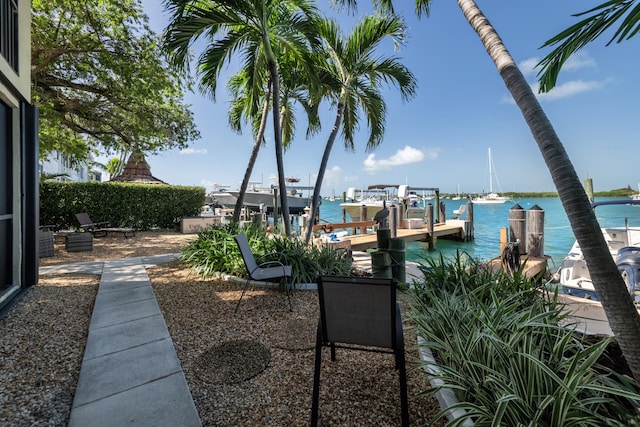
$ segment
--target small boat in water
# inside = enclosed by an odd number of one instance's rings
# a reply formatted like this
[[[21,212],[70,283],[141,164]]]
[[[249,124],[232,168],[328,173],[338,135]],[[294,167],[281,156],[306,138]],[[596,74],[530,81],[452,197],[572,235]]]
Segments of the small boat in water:
[[[600,228],[613,258],[618,266],[619,270],[627,285],[630,293],[640,302],[640,213],[628,210],[624,211],[624,207],[631,206],[640,206],[640,200],[612,200],[592,203],[592,208],[605,207],[599,209],[607,209],[607,217],[598,218],[600,223],[609,222]],[[586,262],[579,244],[575,242],[556,273],[556,277],[565,293],[597,300],[597,297]],[[609,225],[616,220],[620,222],[616,225]]]
[[[491,150],[490,147],[488,151],[489,171],[489,192],[478,196],[472,199],[472,203],[477,204],[503,204],[510,199],[507,197],[501,196],[494,192],[493,187],[493,174],[494,176],[493,164],[491,154]]]

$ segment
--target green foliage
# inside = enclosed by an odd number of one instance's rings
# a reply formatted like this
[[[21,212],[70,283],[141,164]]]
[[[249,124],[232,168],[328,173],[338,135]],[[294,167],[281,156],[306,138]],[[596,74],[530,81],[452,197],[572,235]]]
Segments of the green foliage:
[[[43,157],[52,150],[63,153],[73,162],[86,161],[88,154],[101,148],[107,151],[130,151],[134,147],[145,152],[153,152],[176,147],[185,147],[189,141],[199,138],[191,113],[183,102],[181,75],[169,69],[158,43],[158,38],[150,29],[138,0],[89,0],[80,2],[73,0],[32,0],[32,63],[33,101],[39,107],[40,119],[39,125],[40,153]]]
[[[108,221],[112,227],[130,227],[140,230],[146,230],[152,228],[175,229],[181,217],[198,215],[204,203],[204,187],[194,187],[121,183],[111,182],[89,182],[85,183],[65,182],[41,182],[40,187],[40,224],[52,224],[58,229],[77,228],[78,224],[74,214],[84,212],[89,214],[92,220],[97,222]]]
[[[430,262],[423,270],[424,277],[414,285],[411,316],[427,345],[438,354],[440,372],[436,375],[455,392],[460,402],[454,407],[466,410],[466,415],[458,420],[471,419],[478,425],[584,426],[609,425],[629,425],[638,420],[640,396],[637,383],[612,371],[599,363],[610,341],[606,339],[592,344],[570,328],[563,327],[567,322],[566,314],[554,296],[541,292],[533,281],[519,272],[512,276],[501,272],[495,273],[472,261],[464,262],[459,255],[453,262]],[[436,393],[438,387],[426,393]],[[446,416],[443,410],[438,417]]]
[[[298,239],[267,233],[262,227],[249,227],[244,230],[247,235],[252,251],[259,262],[278,261],[286,265],[292,265],[292,277],[293,283],[306,283],[315,282],[316,276],[321,274],[346,275],[350,273],[352,260],[349,252],[342,249],[337,250],[325,247],[320,248],[309,246],[302,241]],[[198,235],[198,239],[192,242],[183,249],[182,258],[194,271],[206,278],[219,272],[241,277],[248,277],[242,258],[233,237],[242,230],[236,222],[231,224],[215,225]]]

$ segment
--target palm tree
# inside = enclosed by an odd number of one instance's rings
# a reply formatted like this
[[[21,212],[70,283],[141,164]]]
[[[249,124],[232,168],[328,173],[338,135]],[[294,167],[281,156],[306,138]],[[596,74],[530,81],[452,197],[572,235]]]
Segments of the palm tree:
[[[530,87],[497,33],[473,0],[456,0],[468,22],[478,35],[522,113],[539,148],[553,180],[575,236],[583,251],[585,259],[590,266],[590,272],[595,289],[601,299],[604,310],[626,360],[635,378],[640,380],[640,318],[618,270],[610,254],[596,218],[586,194],[564,147]],[[416,10],[419,16],[423,14],[428,16],[431,0],[416,0]],[[373,0],[377,4],[392,11],[392,0]],[[355,0],[338,0],[342,4],[355,5]],[[612,0],[612,4],[621,0]]]
[[[250,79],[245,69],[230,79],[228,86],[232,101],[228,116],[230,126],[234,131],[241,132],[241,124],[244,118],[251,121],[254,132],[255,138],[251,153],[239,191],[232,219],[233,222],[239,222],[245,196],[257,157],[261,147],[264,143],[264,137],[270,104],[270,82],[267,83],[262,95],[262,101],[263,105],[261,114],[258,117],[256,106],[260,99],[258,95],[252,93],[251,89],[256,87],[249,84]]]
[[[606,2],[584,12],[574,15],[576,16],[591,15],[556,35],[544,43],[543,47],[559,45],[538,64],[541,68],[540,75],[540,92],[548,92],[555,86],[560,70],[568,58],[574,53],[599,37],[616,23],[622,20],[622,22],[607,44],[608,45],[615,41],[619,43],[636,35],[640,18],[640,2],[633,0],[615,0]]]
[[[165,38],[165,46],[169,52],[173,65],[182,68],[188,67],[190,59],[189,49],[193,41],[203,36],[211,41],[198,60],[198,69],[202,76],[202,82],[211,94],[215,94],[217,79],[223,67],[238,54],[244,59],[244,69],[257,72],[258,65],[267,64],[271,83],[273,126],[278,173],[279,187],[285,189],[285,180],[282,138],[279,118],[280,100],[278,61],[275,52],[282,52],[303,62],[310,43],[314,43],[314,31],[317,12],[314,2],[307,0],[237,0],[215,1],[187,0],[166,0],[165,4],[172,15],[172,21],[166,31]],[[280,192],[283,221],[286,235],[290,235],[289,210],[285,191]],[[255,84],[260,84],[260,79],[255,79]]]
[[[315,218],[319,206],[322,183],[334,142],[339,132],[341,132],[345,149],[353,151],[355,131],[359,128],[361,112],[365,115],[370,132],[367,144],[367,150],[373,150],[382,142],[385,127],[386,105],[380,93],[384,83],[392,83],[398,86],[403,100],[411,98],[415,92],[416,83],[413,74],[394,57],[385,57],[376,54],[376,50],[385,38],[391,37],[398,41],[404,39],[404,22],[396,16],[368,16],[358,23],[349,37],[345,38],[335,22],[331,20],[323,20],[319,25],[320,33],[323,39],[323,47],[320,52],[318,64],[323,95],[336,106],[336,115],[333,126],[324,150],[313,194],[311,210],[311,218]],[[307,243],[311,237],[312,227],[307,227],[305,237]]]

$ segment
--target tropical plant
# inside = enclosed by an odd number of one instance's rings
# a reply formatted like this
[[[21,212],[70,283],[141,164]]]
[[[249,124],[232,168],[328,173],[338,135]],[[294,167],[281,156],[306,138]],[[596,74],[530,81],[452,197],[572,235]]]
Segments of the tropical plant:
[[[638,384],[602,364],[611,338],[592,343],[571,328],[562,305],[558,304],[554,294],[545,294],[520,271],[513,275],[501,271],[495,272],[472,260],[463,262],[459,256],[451,262],[429,260],[423,271],[423,277],[415,281],[412,292],[412,309],[409,316],[416,325],[424,346],[436,352],[438,370],[431,369],[432,374],[445,383],[442,387],[427,390],[426,394],[434,394],[444,387],[454,390],[460,402],[446,409],[462,409],[466,413],[454,422],[471,420],[477,425],[542,425],[557,426],[636,425],[639,418],[638,404],[640,400]],[[443,409],[435,418],[445,418],[447,410]]]
[[[640,17],[640,2],[633,0],[609,0],[604,3],[583,12],[573,15],[578,17],[590,15],[546,41],[542,47],[558,46],[537,64],[540,68],[539,77],[541,92],[547,92],[554,88],[559,74],[563,65],[571,55],[599,37],[616,23],[622,21],[607,44],[608,46],[613,42],[620,43],[631,38],[637,34]]]
[[[196,0],[167,0],[166,5],[172,15],[172,21],[166,31],[165,43],[174,64],[182,69],[188,68],[190,60],[189,49],[193,41],[204,35],[211,41],[198,60],[198,69],[202,77],[202,83],[210,94],[214,94],[220,72],[224,65],[237,55],[242,55],[245,67],[253,75],[262,66],[267,65],[271,86],[273,127],[281,204],[284,228],[286,236],[291,235],[284,169],[282,136],[280,122],[280,82],[277,53],[293,58],[300,63],[310,63],[306,59],[310,45],[315,43],[315,23],[317,12],[314,2],[307,0],[241,0],[204,2]],[[255,79],[254,84],[263,85],[262,79]],[[259,90],[250,90],[254,94],[259,94]]]
[[[367,150],[373,150],[383,141],[386,113],[386,105],[381,94],[383,84],[390,83],[398,86],[403,100],[411,98],[415,92],[415,79],[412,73],[393,56],[380,56],[377,51],[384,39],[391,38],[396,42],[403,41],[405,28],[403,21],[395,16],[375,16],[364,17],[348,37],[344,37],[336,23],[331,20],[323,20],[318,24],[323,43],[318,56],[317,66],[320,77],[322,96],[332,102],[336,109],[336,117],[324,150],[314,188],[310,217],[315,218],[319,207],[322,183],[334,142],[339,132],[342,137],[345,149],[353,151],[355,133],[361,122],[360,114],[364,114],[370,132],[367,144]],[[309,242],[312,232],[312,227],[306,227],[305,241]]]
[[[32,39],[31,74],[33,102],[39,107],[39,129],[40,155],[43,159],[51,150],[63,153],[73,164],[84,163],[97,151],[105,150],[109,153],[129,150],[134,145],[147,153],[188,146],[189,141],[199,138],[191,113],[183,102],[183,80],[180,74],[170,72],[158,45],[156,35],[150,30],[138,0],[91,0],[79,2],[74,0],[32,0]]]
[[[580,180],[564,147],[528,83],[495,30],[473,0],[456,0],[468,22],[479,37],[525,119],[545,161],[568,218],[575,237],[583,251],[585,259],[589,265],[594,287],[600,298],[607,318],[635,378],[640,379],[640,318],[616,265],[610,254],[599,225]],[[430,0],[416,0],[416,10],[419,16],[429,14]],[[392,10],[392,0],[374,0],[375,4],[380,5],[388,10]],[[356,5],[356,0],[337,0],[339,4]]]
[[[261,114],[258,121],[256,102],[255,98],[260,94],[253,94],[251,90],[254,86],[249,83],[250,79],[245,69],[231,78],[228,84],[228,89],[232,97],[231,106],[228,114],[230,127],[237,132],[241,132],[241,124],[244,117],[251,121],[255,137],[251,153],[239,191],[232,218],[233,222],[239,222],[244,203],[245,196],[250,180],[251,175],[261,147],[264,143],[264,136],[270,103],[270,84],[267,84],[262,96],[262,101],[263,105]]]
[[[317,275],[323,274],[340,275],[349,275],[351,268],[352,260],[350,254],[344,250],[336,250],[331,248],[310,246],[297,239],[267,233],[263,227],[250,227],[245,229],[252,252],[263,261],[278,261],[286,265],[292,265],[292,283],[310,283],[315,282]],[[197,239],[189,244],[183,249],[181,259],[189,265],[191,269],[204,277],[210,277],[220,273],[232,274],[241,277],[247,277],[245,265],[233,237],[242,230],[237,222],[223,225],[214,225],[207,230],[199,234]]]

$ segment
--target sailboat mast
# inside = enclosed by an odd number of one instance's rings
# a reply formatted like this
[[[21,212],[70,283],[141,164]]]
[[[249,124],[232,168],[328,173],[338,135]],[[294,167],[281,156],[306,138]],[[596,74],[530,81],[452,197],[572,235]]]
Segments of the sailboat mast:
[[[491,149],[489,146],[488,151],[489,171],[489,181],[490,179],[489,185],[490,183],[489,189],[489,193],[493,193],[492,182],[492,173],[493,175],[492,168],[492,162],[491,153]]]

